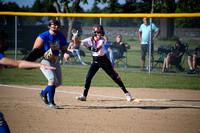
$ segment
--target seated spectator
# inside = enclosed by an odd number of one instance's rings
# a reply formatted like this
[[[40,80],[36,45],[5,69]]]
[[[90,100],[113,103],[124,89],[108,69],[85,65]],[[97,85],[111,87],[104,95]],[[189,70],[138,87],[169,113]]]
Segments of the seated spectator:
[[[106,52],[106,54],[109,58],[109,52],[108,48],[111,47],[111,43],[109,42],[108,41],[108,37],[106,36],[104,37],[105,41],[104,44],[104,48]]]
[[[200,46],[198,46],[194,51],[191,56],[190,54],[188,57],[188,61],[189,69],[188,74],[196,74],[196,67],[199,63],[200,66]]]
[[[116,42],[113,42],[109,48],[108,47],[108,51],[110,51],[109,53],[109,57],[111,62],[113,65],[114,67],[114,61],[117,57],[118,58],[122,57],[124,52],[128,49],[130,49],[130,47],[127,43],[123,42],[122,41],[122,36],[119,34],[117,34],[116,38]]]
[[[68,52],[71,52],[68,54],[75,56],[77,55],[79,59],[80,60],[82,65],[88,65],[82,60],[79,50],[80,45],[75,45],[73,41],[74,39],[74,37],[72,37],[72,40],[69,44],[68,49],[67,47]]]
[[[169,64],[173,64],[177,66],[180,71],[184,71],[184,69],[179,64],[181,61],[182,55],[184,54],[184,50],[180,41],[177,41],[175,44],[175,48],[172,52],[168,53],[166,58],[164,60],[163,64],[162,73],[170,71],[169,70]]]

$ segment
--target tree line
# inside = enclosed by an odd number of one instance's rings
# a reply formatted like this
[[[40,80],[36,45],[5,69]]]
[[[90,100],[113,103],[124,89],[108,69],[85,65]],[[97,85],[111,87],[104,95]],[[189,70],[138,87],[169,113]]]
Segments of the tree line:
[[[151,13],[153,8],[153,13],[195,13],[200,12],[200,0],[178,0],[178,3],[174,0],[151,0],[153,1],[145,0],[126,0],[124,5],[119,3],[118,4],[118,0],[94,0],[94,3],[91,9],[86,11],[80,6],[80,2],[87,5],[90,0],[35,0],[35,1],[32,7],[25,6],[21,7],[16,3],[14,2],[3,3],[2,0],[0,0],[0,11],[4,11],[27,12],[35,12],[68,13]],[[156,19],[153,21],[159,25],[165,25],[170,27],[164,29],[168,29],[173,30],[175,26],[175,28],[200,28],[200,18],[175,18],[177,19],[169,18],[162,19]],[[80,25],[87,26],[91,26],[91,24],[98,23],[98,19],[94,18],[75,18],[69,17],[67,18],[60,18],[61,26],[62,26],[68,29],[69,40],[71,33],[71,29],[76,28],[78,22],[82,24]],[[128,18],[123,18],[123,21],[120,21],[120,18],[108,18],[103,20],[103,26],[114,27],[122,26],[129,27],[138,27],[141,23],[141,19],[139,18],[132,19]],[[97,6],[99,3],[103,4],[107,4],[108,6],[101,9]],[[167,37],[173,36],[173,32],[168,36]],[[169,31],[163,31],[166,32],[171,32]],[[36,20],[31,22],[38,21]],[[69,25],[66,27],[64,26]]]

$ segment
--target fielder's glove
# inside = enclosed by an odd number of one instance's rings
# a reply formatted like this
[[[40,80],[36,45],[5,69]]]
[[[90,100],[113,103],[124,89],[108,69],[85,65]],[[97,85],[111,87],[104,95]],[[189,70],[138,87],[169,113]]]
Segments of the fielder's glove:
[[[36,61],[36,60],[44,55],[44,53],[42,49],[36,48],[37,49],[33,49],[22,59],[28,61],[34,61],[32,62]]]
[[[72,33],[75,38],[78,36],[78,30],[72,29]]]
[[[95,47],[88,47],[88,49],[94,52],[97,52],[99,50]]]

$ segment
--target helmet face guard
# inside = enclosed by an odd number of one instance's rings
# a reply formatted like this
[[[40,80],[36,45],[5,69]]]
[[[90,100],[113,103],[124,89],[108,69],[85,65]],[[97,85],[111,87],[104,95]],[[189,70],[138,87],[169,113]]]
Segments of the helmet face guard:
[[[48,24],[49,28],[51,25],[58,25],[60,28],[60,22],[56,20],[52,19],[54,20],[50,20]],[[54,33],[58,33],[60,31],[57,30],[53,30]]]
[[[101,33],[101,36],[104,36],[105,32],[104,33],[104,29],[101,25],[97,25],[93,27],[92,31],[94,35],[92,36],[96,36],[98,34],[96,33]]]

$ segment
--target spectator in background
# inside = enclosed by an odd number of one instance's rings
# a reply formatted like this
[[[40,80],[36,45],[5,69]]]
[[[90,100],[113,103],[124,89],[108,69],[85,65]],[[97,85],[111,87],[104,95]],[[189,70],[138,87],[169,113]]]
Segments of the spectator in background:
[[[145,60],[147,51],[149,54],[149,48],[150,38],[150,34],[151,26],[149,21],[148,18],[144,17],[143,20],[143,24],[141,24],[141,25],[138,32],[140,41],[141,43],[141,56],[142,56],[141,58],[142,62],[141,71],[145,71]],[[154,23],[152,23],[152,31],[151,46],[151,69],[152,69],[154,57],[153,59],[154,44],[154,41],[157,37],[158,36],[160,31]],[[154,34],[155,32],[155,36]]]
[[[196,74],[196,66],[199,65],[200,65],[200,46],[198,46],[193,53],[193,54],[188,56],[188,61],[189,69],[188,74]]]
[[[105,41],[104,44],[104,48],[106,52],[106,54],[109,58],[109,47],[111,47],[111,43],[109,42],[108,41],[108,37],[106,36],[104,37]]]
[[[74,36],[72,36],[72,40],[69,44],[68,48],[67,49],[69,53],[70,51],[70,55],[71,53],[74,57],[75,56],[77,55],[79,59],[80,60],[82,65],[88,65],[82,60],[79,50],[80,45],[75,45],[74,42]],[[67,60],[66,59],[66,61],[67,61]]]
[[[126,49],[130,49],[130,47],[126,42],[122,42],[122,36],[119,34],[117,34],[116,37],[116,42],[113,42],[111,45],[108,49],[110,52],[109,51],[109,56],[110,60],[114,67],[114,64],[115,66],[114,62],[116,58],[118,58],[122,57],[124,52],[128,50]]]
[[[169,70],[169,64],[177,64],[178,67],[180,71],[184,71],[182,67],[182,66],[179,65],[179,64],[181,61],[181,59],[184,53],[184,50],[180,41],[177,41],[175,44],[175,48],[172,52],[168,53],[166,58],[164,60],[163,64],[162,73],[170,71]]]

